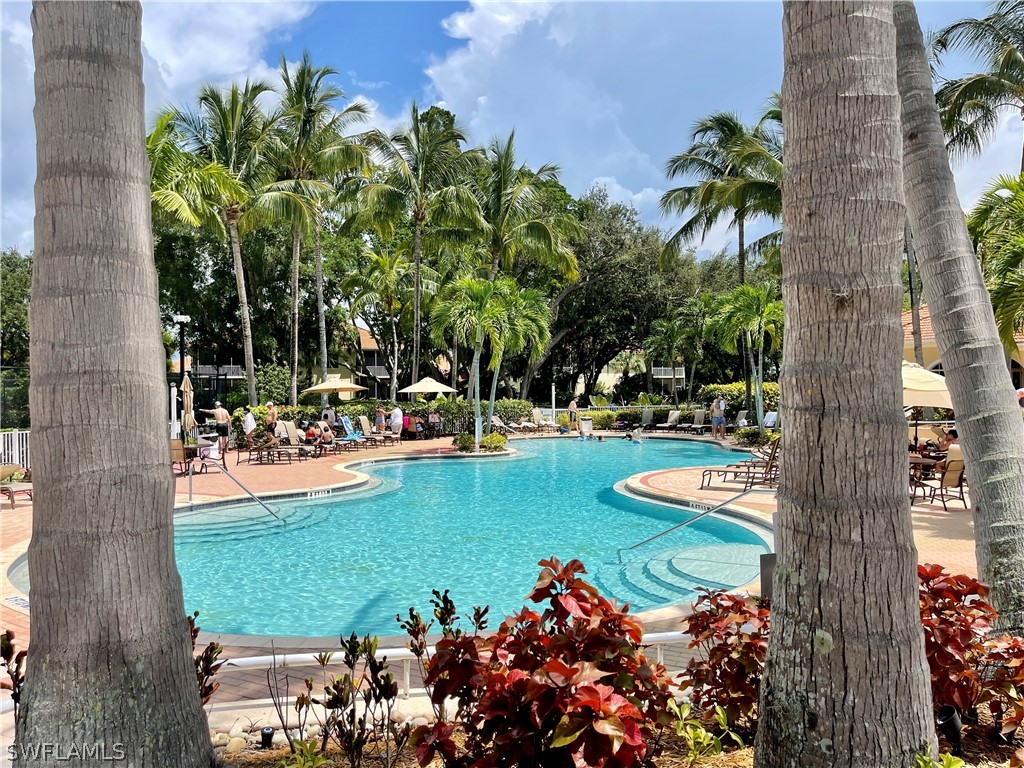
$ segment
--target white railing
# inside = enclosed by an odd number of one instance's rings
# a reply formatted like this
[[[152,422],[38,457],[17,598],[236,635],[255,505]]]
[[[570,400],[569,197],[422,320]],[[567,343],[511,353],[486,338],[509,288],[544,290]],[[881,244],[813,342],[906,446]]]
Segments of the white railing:
[[[669,367],[652,367],[652,378],[664,378],[671,379],[673,374],[673,369]],[[686,375],[685,368],[675,368],[675,379],[680,380],[685,379]]]
[[[29,430],[15,430],[8,432],[0,432],[0,463],[18,464],[27,469],[31,468]]]
[[[275,665],[280,668],[317,665],[317,653],[303,653],[297,654],[267,655],[228,660],[227,666],[241,669],[270,668]],[[402,692],[404,698],[408,698],[411,690],[411,668],[417,657],[407,647],[389,649],[385,647],[377,650],[378,657],[387,657],[388,662],[401,662],[403,667],[402,678]],[[664,663],[664,646],[688,644],[691,638],[681,632],[658,632],[645,634],[643,644],[653,650],[658,663]],[[339,663],[344,653],[339,649],[334,651],[337,661],[332,660],[332,664]],[[427,655],[432,655],[436,649],[430,645],[427,649]]]

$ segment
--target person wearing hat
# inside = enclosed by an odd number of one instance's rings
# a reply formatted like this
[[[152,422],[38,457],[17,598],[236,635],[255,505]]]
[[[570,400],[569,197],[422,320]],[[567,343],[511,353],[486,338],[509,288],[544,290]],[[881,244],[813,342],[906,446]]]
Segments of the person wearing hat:
[[[272,401],[268,401],[266,404],[268,411],[266,418],[266,422],[268,434],[272,437],[274,436],[278,419],[278,412]]]
[[[223,407],[220,401],[215,401],[213,409],[198,409],[203,413],[208,413],[214,416],[216,421],[215,430],[218,437],[218,445],[221,458],[225,457],[227,451],[230,432],[230,415],[227,410]]]

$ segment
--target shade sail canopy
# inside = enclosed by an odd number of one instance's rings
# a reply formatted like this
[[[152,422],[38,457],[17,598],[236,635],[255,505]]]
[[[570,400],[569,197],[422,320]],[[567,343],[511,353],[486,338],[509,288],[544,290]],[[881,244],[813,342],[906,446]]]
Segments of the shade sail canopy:
[[[944,377],[904,360],[902,366],[903,394],[903,403],[905,407],[926,407],[953,408]]]
[[[457,391],[451,387],[437,381],[430,377],[426,377],[418,382],[398,391],[401,393],[415,393],[419,394],[438,393],[453,393]]]
[[[194,395],[193,388],[188,374],[184,374],[181,386],[182,412],[182,430],[188,432],[196,428],[197,424],[193,414],[193,399]]]
[[[366,391],[367,388],[342,379],[339,377],[328,377],[326,381],[312,386],[302,391],[304,393],[326,393],[349,392]]]

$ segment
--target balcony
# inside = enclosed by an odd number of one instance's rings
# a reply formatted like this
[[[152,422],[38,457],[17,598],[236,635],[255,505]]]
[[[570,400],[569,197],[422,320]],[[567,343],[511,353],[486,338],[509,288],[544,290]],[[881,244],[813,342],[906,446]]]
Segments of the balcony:
[[[375,378],[382,380],[388,380],[390,377],[385,366],[375,365],[369,365],[367,368],[368,373]]]
[[[658,379],[671,379],[673,375],[673,369],[668,367],[652,367],[652,377]],[[681,367],[675,369],[675,378],[680,381],[686,378],[685,368]]]

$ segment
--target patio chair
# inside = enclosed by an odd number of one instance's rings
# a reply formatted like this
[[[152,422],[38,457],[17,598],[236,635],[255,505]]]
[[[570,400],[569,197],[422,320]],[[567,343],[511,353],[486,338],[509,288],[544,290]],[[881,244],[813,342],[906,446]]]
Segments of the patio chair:
[[[272,464],[278,461],[285,461],[290,464],[295,453],[290,447],[282,445],[279,438],[275,435],[269,436],[264,443],[254,446],[250,451],[250,462],[255,458],[256,462],[261,464],[266,462]]]
[[[179,438],[170,440],[170,448],[172,469],[176,468],[183,475],[187,474],[187,466],[190,462],[186,455],[183,440]]]
[[[21,494],[32,498],[32,488],[31,475],[29,471],[25,470],[19,465],[2,465],[0,468],[0,495],[8,496],[13,510],[15,503],[15,496]],[[24,479],[18,482],[14,482],[9,479],[19,473],[24,473]]]
[[[926,485],[930,492],[929,503],[933,503],[937,498],[941,501],[944,510],[948,512],[947,500],[959,500],[967,508],[964,492],[964,462],[960,459],[947,459],[938,481],[929,481],[925,480],[919,481],[923,490]]]
[[[386,446],[392,444],[397,444],[397,440],[394,435],[387,431],[379,434],[373,432],[367,416],[362,415],[358,417],[363,437],[370,441],[380,445]]]
[[[641,428],[649,428],[653,427],[654,417],[654,412],[653,408],[646,407],[642,409],[640,425]]]
[[[356,430],[348,416],[342,416],[340,424],[344,434],[335,434],[336,450],[357,449],[361,447],[368,449],[370,448],[370,441],[365,438],[362,433]]]
[[[734,480],[739,480],[741,476],[746,477],[753,473],[761,472],[763,474],[777,464],[781,440],[777,439],[771,441],[765,453],[756,454],[747,459],[719,468],[707,469],[703,471],[701,489],[711,484],[712,477],[716,472],[721,479],[726,479],[731,475]]]
[[[703,435],[706,428],[704,423],[706,414],[706,409],[697,409],[694,413],[693,422],[690,424],[679,425],[679,429],[684,432],[689,434],[691,433]]]
[[[677,410],[670,411],[666,422],[653,425],[653,430],[658,430],[663,429],[668,430],[672,430],[676,429],[681,415],[681,411]]]
[[[532,412],[533,421],[541,431],[556,431],[558,427],[557,422],[543,417],[540,408],[534,408]]]
[[[764,422],[763,426],[766,428],[777,428],[779,423],[779,414],[775,411],[770,411],[764,414]]]
[[[285,438],[280,444],[281,450],[293,450],[298,457],[300,461],[308,457],[313,454],[313,450],[305,442],[304,435],[300,435],[294,421],[278,422],[279,428],[283,423],[285,434]]]
[[[746,410],[742,410],[738,412],[734,421],[732,424],[727,424],[726,429],[727,433],[735,431],[738,428],[740,428],[740,422],[745,421],[748,411]]]

